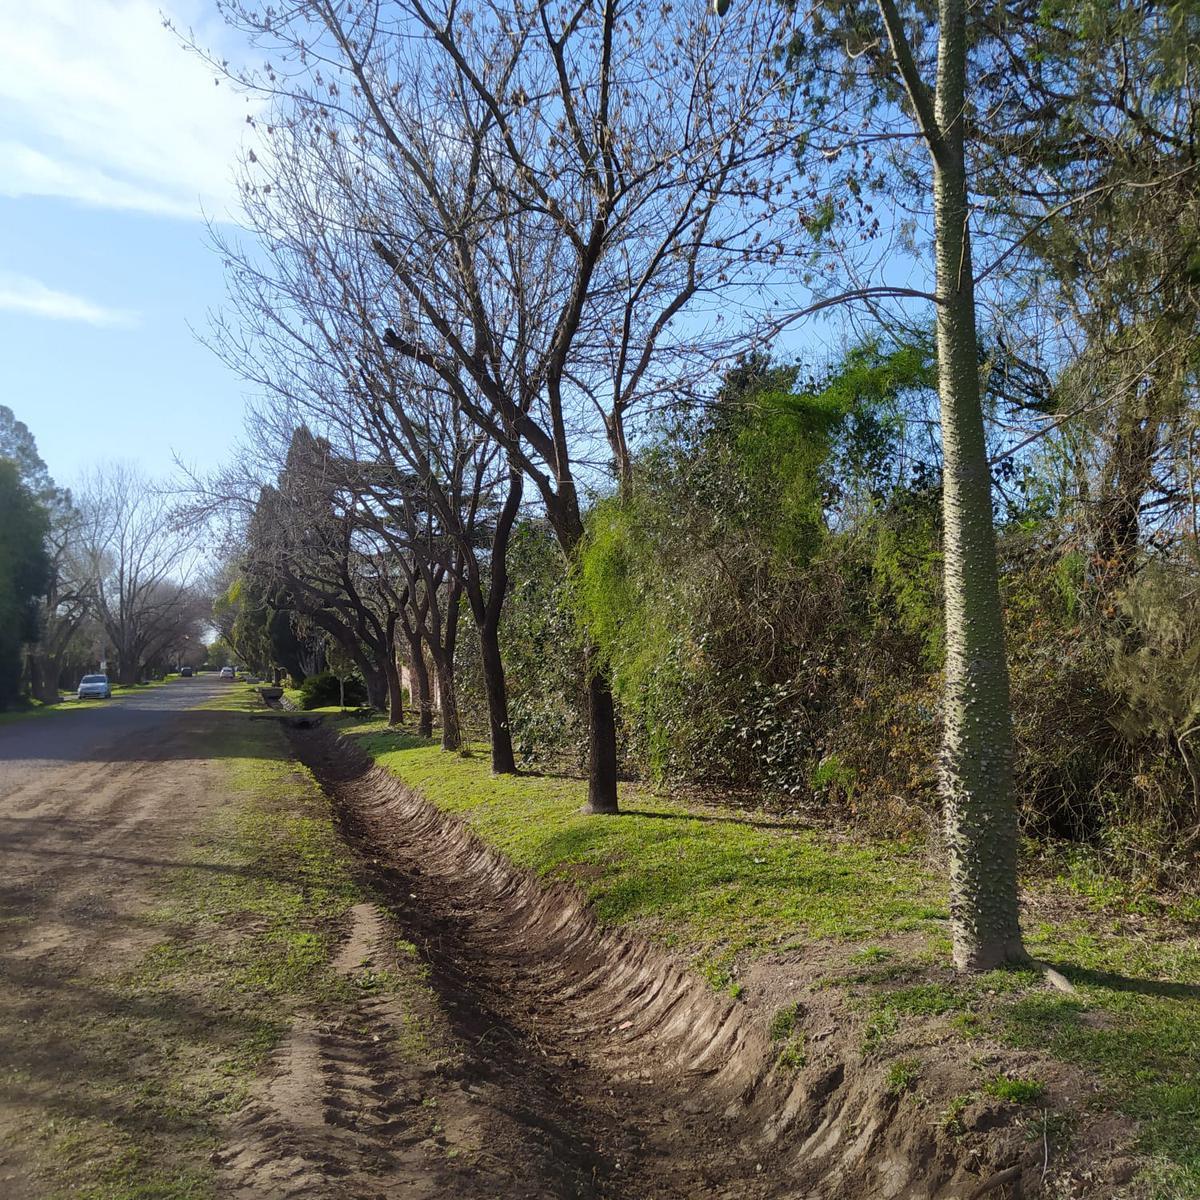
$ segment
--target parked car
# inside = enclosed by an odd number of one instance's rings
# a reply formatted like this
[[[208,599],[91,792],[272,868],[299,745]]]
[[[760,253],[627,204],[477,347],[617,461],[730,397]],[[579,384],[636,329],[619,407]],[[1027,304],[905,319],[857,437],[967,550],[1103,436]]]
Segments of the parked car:
[[[235,669],[231,666],[225,666],[221,668],[220,674],[220,678],[225,679],[235,679]]]
[[[193,676],[193,668],[189,666],[185,666],[180,668],[179,674],[181,678],[189,678]]]
[[[93,698],[108,699],[112,696],[111,685],[108,676],[104,674],[90,674],[82,677],[77,689],[77,699]]]

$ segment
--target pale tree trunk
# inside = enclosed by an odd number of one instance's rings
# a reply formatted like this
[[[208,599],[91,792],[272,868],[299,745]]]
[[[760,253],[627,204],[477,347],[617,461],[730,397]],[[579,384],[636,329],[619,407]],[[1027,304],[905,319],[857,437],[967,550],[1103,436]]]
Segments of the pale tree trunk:
[[[941,778],[951,890],[951,916],[954,960],[959,969],[982,970],[1025,959],[1019,924],[1016,813],[1013,792],[1010,698],[981,398],[963,132],[967,57],[966,0],[940,0],[937,87],[932,101],[918,74],[893,0],[879,0],[895,59],[932,155],[936,273],[938,383],[944,463],[943,497],[944,519],[946,662]]]
[[[946,649],[942,785],[951,887],[951,913],[955,963],[962,969],[983,970],[1025,958],[1019,924],[1017,877],[1018,835],[1013,791],[1010,698],[992,513],[991,479],[983,425],[963,140],[966,46],[965,0],[942,0],[936,114],[943,153],[935,155],[934,190],[938,309],[937,322],[938,383],[944,463],[943,479]]]

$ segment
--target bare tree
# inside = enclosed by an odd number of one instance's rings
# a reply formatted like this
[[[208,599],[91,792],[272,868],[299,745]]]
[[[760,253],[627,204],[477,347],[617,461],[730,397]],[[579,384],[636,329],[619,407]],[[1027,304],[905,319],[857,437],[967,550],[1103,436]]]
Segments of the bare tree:
[[[134,684],[145,667],[198,622],[198,608],[190,582],[201,553],[172,523],[169,497],[131,465],[116,463],[97,467],[80,488],[78,503],[81,515],[79,538],[81,571],[89,583],[96,612],[117,655],[119,682]]]
[[[390,353],[435,374],[463,411],[532,483],[565,555],[573,559],[583,538],[580,483],[599,469],[630,485],[630,448],[638,417],[664,395],[706,385],[712,360],[753,340],[750,322],[726,320],[767,276],[785,245],[775,219],[781,203],[790,203],[788,146],[795,130],[772,53],[788,18],[781,6],[760,6],[746,21],[727,27],[665,7],[660,12],[607,0],[565,4],[518,2],[499,11],[484,3],[347,5],[308,0],[280,14],[233,2],[224,13],[268,52],[274,65],[241,81],[269,92],[276,100],[256,185],[247,191],[252,225],[266,243],[289,225],[288,204],[300,198],[367,268],[374,259],[372,323]],[[600,662],[590,663],[589,811],[617,810],[615,725],[611,690]],[[313,272],[337,269],[318,256]]]
[[[246,571],[265,593],[276,595],[277,607],[296,610],[335,640],[358,665],[367,688],[369,704],[388,712],[393,723],[402,720],[402,704],[395,654],[396,612],[380,582],[356,512],[354,496],[347,492],[340,464],[328,444],[302,427],[294,432],[276,484],[262,488],[247,530]]]

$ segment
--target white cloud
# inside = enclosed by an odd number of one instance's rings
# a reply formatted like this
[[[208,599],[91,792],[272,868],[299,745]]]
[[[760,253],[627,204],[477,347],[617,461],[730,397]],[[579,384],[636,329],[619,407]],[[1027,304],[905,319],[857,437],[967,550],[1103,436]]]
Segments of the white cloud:
[[[6,272],[0,272],[0,309],[55,320],[77,321],[96,326],[131,328],[139,322],[137,314],[124,310],[105,308],[86,299],[53,289],[34,279]]]
[[[180,48],[176,36],[163,28],[160,0],[0,0],[0,194],[11,196],[57,196],[92,205],[192,218],[204,210],[220,220],[237,207],[232,171],[252,105],[225,84],[215,86],[210,68]],[[170,13],[185,28],[194,16],[210,20],[201,0],[175,0]],[[220,41],[221,28],[200,23],[196,30],[201,43]]]

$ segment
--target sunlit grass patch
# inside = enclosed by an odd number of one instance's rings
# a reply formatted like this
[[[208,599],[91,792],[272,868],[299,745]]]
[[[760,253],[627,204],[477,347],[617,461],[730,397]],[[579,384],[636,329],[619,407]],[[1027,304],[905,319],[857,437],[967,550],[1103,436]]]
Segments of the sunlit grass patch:
[[[492,777],[485,754],[460,756],[385,725],[344,722],[338,728],[439,807],[464,817],[481,836],[524,868],[578,885],[604,922],[637,926],[662,942],[691,949],[696,967],[718,988],[737,988],[738,963],[757,955],[802,948],[819,941],[860,942],[826,983],[842,987],[863,1014],[861,1048],[871,1056],[885,1051],[898,1036],[923,1028],[943,1037],[1040,1050],[1092,1073],[1104,1086],[1103,1102],[1143,1122],[1143,1148],[1153,1157],[1158,1198],[1200,1197],[1200,947],[1194,913],[1185,901],[1168,908],[1138,902],[1146,932],[1133,936],[1108,911],[1119,891],[1115,884],[1080,869],[1051,887],[1074,898],[1085,894],[1096,910],[1080,918],[1026,927],[1030,952],[1060,969],[1078,988],[1074,997],[1052,989],[1036,968],[1007,969],[956,978],[947,971],[950,950],[944,885],[928,875],[911,847],[757,820],[743,811],[693,810],[630,784],[622,788],[622,817],[582,815],[585,784],[577,779],[545,775]],[[789,1063],[804,1052],[782,1038]],[[905,953],[894,950],[896,934],[907,934]]]
[[[431,743],[377,724],[340,727],[376,759],[442,808],[463,816],[484,839],[504,851],[513,861],[544,876],[571,881],[586,894],[598,916],[609,924],[636,924],[660,940],[689,947],[704,963],[717,964],[712,979],[720,987],[730,982],[723,969],[737,957],[771,952],[790,940],[867,939],[882,931],[941,930],[947,918],[943,885],[927,875],[911,849],[881,842],[852,842],[799,826],[789,827],[722,810],[695,811],[643,789],[624,787],[621,817],[596,817],[580,813],[586,790],[581,780],[540,775],[492,776],[486,755],[448,756]]]

